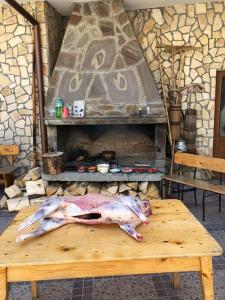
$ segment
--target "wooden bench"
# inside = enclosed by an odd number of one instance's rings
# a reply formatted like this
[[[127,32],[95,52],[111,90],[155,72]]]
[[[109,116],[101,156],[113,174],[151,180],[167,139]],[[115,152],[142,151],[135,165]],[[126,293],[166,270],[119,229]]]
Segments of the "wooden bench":
[[[219,212],[221,212],[221,195],[225,195],[225,186],[221,185],[222,183],[222,176],[225,172],[225,159],[216,158],[207,156],[197,155],[186,153],[180,153],[175,153],[174,161],[178,166],[178,174],[174,174],[174,171],[172,174],[164,176],[162,179],[163,197],[165,197],[166,185],[167,182],[174,182],[178,184],[178,198],[180,193],[180,185],[182,185],[182,191],[181,189],[182,197],[183,200],[184,185],[194,187],[195,196],[195,200],[197,201],[196,196],[196,189],[200,189],[203,190],[203,220],[205,220],[205,200],[207,192],[211,192],[215,193],[219,195]],[[196,169],[211,170],[209,171],[217,172],[221,175],[220,178],[220,184],[216,184],[201,180],[195,179]],[[194,174],[194,178],[190,178],[186,176],[180,175],[180,166],[185,166],[194,168],[195,170]]]
[[[17,168],[12,166],[14,162],[16,155],[20,154],[19,153],[19,146],[17,145],[0,145],[0,159],[1,165],[4,158],[6,159],[8,165],[0,167],[0,184],[4,184],[5,188],[12,184],[13,182],[13,173]]]

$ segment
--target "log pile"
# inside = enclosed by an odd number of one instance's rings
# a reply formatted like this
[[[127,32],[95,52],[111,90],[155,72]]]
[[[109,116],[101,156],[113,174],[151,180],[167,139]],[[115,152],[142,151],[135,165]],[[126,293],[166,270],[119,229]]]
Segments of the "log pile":
[[[108,183],[90,182],[81,182],[49,183],[41,179],[41,171],[39,167],[31,170],[26,174],[16,179],[15,180],[13,185],[5,189],[5,194],[0,201],[0,207],[12,211],[18,211],[23,208],[38,203],[43,202],[47,197],[70,196],[82,196],[88,193],[100,193],[104,195],[117,195],[121,194],[130,196],[145,200],[158,199],[160,198],[159,189],[154,183],[148,182],[112,182]]]

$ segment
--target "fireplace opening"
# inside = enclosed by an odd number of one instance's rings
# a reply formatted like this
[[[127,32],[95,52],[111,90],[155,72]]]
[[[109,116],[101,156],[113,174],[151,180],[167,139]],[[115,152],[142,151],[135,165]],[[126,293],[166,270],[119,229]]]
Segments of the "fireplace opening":
[[[80,126],[57,126],[57,142],[58,150],[64,152],[64,158],[68,165],[73,162],[73,160],[78,153],[85,153],[90,157],[96,158],[101,152],[109,150],[116,152],[116,158],[121,166],[125,166],[139,164],[148,164],[155,165],[155,124],[143,124],[139,125],[122,125]]]

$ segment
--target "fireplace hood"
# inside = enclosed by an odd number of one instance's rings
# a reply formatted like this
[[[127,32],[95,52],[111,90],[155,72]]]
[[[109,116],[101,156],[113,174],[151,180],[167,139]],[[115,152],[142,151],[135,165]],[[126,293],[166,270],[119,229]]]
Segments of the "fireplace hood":
[[[165,123],[166,119],[163,102],[160,96],[155,82],[136,37],[121,0],[107,0],[105,1],[94,1],[74,4],[73,12],[68,25],[66,31],[62,45],[50,82],[46,98],[45,110],[46,116],[46,121],[51,119],[50,113],[54,106],[55,98],[61,97],[65,105],[73,104],[74,100],[85,100],[86,109],[86,117],[94,118],[97,117],[102,119],[118,117],[120,118],[138,115],[138,111],[141,106],[144,110],[149,104],[151,115]]]

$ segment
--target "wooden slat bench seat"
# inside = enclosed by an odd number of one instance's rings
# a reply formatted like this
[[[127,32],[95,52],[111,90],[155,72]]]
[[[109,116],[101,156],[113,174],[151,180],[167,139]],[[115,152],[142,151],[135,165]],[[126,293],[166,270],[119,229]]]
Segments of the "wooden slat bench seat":
[[[225,186],[220,185],[216,184],[210,183],[209,182],[196,179],[194,179],[179,175],[175,175],[171,174],[171,175],[164,176],[163,179],[170,181],[171,181],[185,185],[191,186],[196,188],[209,191],[220,194],[225,195]]]
[[[174,182],[178,184],[178,191],[179,189],[179,185],[192,187],[195,189],[199,189],[203,190],[203,220],[205,220],[205,202],[206,192],[211,192],[215,193],[219,195],[219,210],[221,213],[221,195],[225,195],[225,186],[219,184],[215,184],[210,182],[197,179],[177,174],[172,173],[174,174],[166,175],[162,178],[163,182],[163,197],[165,197],[165,188],[166,182]],[[221,174],[225,174],[225,159],[216,158],[207,156],[197,155],[186,153],[181,153],[177,152],[175,155],[174,161],[178,166],[178,173],[181,166],[185,166],[190,167],[197,169],[209,170],[215,172],[217,172]]]

